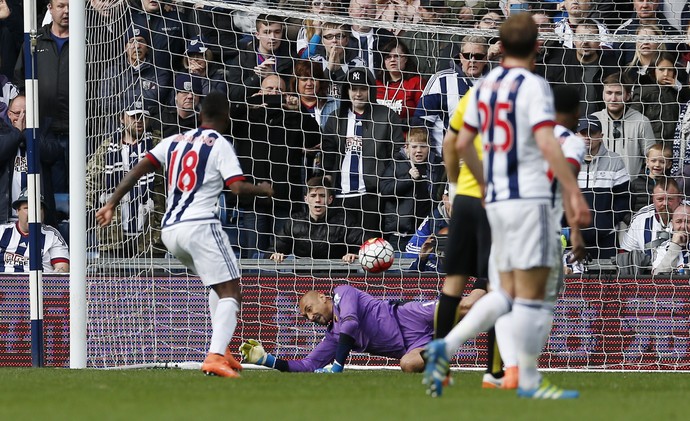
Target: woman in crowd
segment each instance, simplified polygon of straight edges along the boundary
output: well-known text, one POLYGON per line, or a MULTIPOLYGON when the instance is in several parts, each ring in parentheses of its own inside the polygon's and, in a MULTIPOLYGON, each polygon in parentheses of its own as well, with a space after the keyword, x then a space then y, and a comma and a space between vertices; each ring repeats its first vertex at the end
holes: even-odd
MULTIPOLYGON (((303 24, 297 36, 296 45, 299 57, 302 58, 308 58, 314 55, 317 47, 321 42, 322 25, 322 21, 311 19, 305 19, 303 24)), ((333 0, 312 0, 310 12, 317 15, 335 15, 339 13, 338 2, 333 0)))
POLYGON ((660 51, 646 73, 654 79, 649 83, 640 85, 638 89, 634 89, 631 107, 646 116, 651 122, 656 139, 666 142, 673 142, 674 134, 679 115, 680 103, 686 103, 690 97, 690 91, 687 87, 683 87, 677 80, 678 72, 674 55, 665 51, 660 51))
POLYGON ((394 40, 381 49, 384 60, 384 68, 377 73, 377 102, 390 108, 399 116, 405 131, 409 120, 414 114, 417 105, 423 92, 425 83, 416 70, 416 62, 410 54, 407 45, 394 40))
POLYGON ((649 68, 654 65, 654 61, 660 51, 666 51, 665 44, 650 40, 652 36, 662 36, 663 34, 659 27, 652 25, 642 25, 636 30, 637 39, 635 51, 633 59, 630 63, 627 63, 626 72, 631 78, 641 85, 655 82, 655 78, 653 73, 649 68))
POLYGON ((299 109, 304 113, 309 113, 315 118, 321 127, 325 126, 328 116, 337 108, 339 104, 338 100, 329 95, 330 87, 330 83, 325 77, 322 65, 318 62, 306 60, 296 62, 294 70, 294 76, 291 82, 291 90, 297 94, 297 96, 289 97, 286 102, 288 108, 299 109))

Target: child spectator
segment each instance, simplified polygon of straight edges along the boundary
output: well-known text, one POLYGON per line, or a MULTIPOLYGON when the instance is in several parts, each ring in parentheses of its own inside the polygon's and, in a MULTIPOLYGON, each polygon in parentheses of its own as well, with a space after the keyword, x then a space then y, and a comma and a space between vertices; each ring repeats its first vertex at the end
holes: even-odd
POLYGON ((670 175, 672 160, 672 150, 660 144, 655 144, 646 152, 646 173, 632 179, 630 187, 631 199, 631 209, 633 214, 645 206, 651 204, 651 199, 653 190, 659 179, 670 175))
POLYGON ((384 236, 393 246, 397 252, 409 242, 422 220, 430 214, 432 206, 432 198, 437 196, 433 195, 434 186, 439 186, 443 175, 443 168, 441 159, 429 147, 428 131, 424 128, 413 128, 409 132, 405 147, 394 153, 393 159, 388 165, 380 182, 380 192, 383 197, 383 214, 384 236))

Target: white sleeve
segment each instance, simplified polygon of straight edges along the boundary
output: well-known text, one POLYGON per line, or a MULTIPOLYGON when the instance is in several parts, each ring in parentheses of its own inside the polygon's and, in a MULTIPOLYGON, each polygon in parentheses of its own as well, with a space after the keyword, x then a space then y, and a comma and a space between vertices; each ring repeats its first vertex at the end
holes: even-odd
POLYGON ((477 105, 477 98, 480 93, 479 89, 472 89, 467 93, 469 96, 466 108, 464 112, 464 124, 472 127, 479 131, 480 127, 479 115, 477 105))
POLYGON ((677 266, 677 262, 681 251, 681 247, 669 240, 657 248, 656 257, 652 265, 652 273, 655 274, 672 272, 677 266))
POLYGON ((233 147, 226 139, 222 138, 216 143, 217 147, 216 155, 218 164, 218 168, 224 181, 243 176, 243 172, 233 147))
POLYGON ((148 154, 157 160, 160 167, 165 167, 167 163, 166 162, 167 153, 172 137, 169 137, 164 139, 154 147, 148 151, 148 154))
POLYGON ((566 159, 570 159, 575 161, 582 165, 584 159, 586 148, 583 138, 575 135, 569 135, 565 140, 562 146, 563 153, 566 159))
POLYGON ((528 98, 529 120, 530 127, 534 130, 545 123, 549 123, 553 124, 555 117, 553 98, 553 93, 547 81, 538 76, 534 75, 530 77, 525 85, 520 88, 528 98))

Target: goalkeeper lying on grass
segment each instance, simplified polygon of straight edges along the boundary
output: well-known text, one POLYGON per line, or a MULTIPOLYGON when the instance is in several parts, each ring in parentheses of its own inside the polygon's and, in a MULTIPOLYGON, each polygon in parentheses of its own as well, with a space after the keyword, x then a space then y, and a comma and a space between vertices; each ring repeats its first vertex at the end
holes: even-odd
POLYGON ((402 303, 376 299, 370 295, 348 285, 335 287, 333 298, 328 297, 316 291, 307 292, 299 301, 300 313, 309 320, 320 325, 327 326, 326 336, 305 359, 287 361, 266 353, 260 342, 251 339, 240 346, 243 362, 256 364, 288 372, 341 372, 349 354, 353 350, 374 355, 400 359, 400 367, 405 372, 421 372, 425 368, 421 353, 424 346, 432 339, 434 328, 434 316, 436 301, 402 303), (332 367, 324 368, 331 363, 332 367))

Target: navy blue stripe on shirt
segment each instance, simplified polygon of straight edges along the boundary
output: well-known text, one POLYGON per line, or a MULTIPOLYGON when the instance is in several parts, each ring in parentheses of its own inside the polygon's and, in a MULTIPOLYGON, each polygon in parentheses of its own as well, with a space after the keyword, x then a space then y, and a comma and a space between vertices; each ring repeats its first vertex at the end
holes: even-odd
MULTIPOLYGON (((173 180, 169 180, 169 190, 168 195, 172 194, 173 200, 172 204, 169 208, 168 212, 163 221, 162 226, 166 226, 173 213, 176 209, 184 192, 180 191, 177 187, 177 182, 179 179, 180 174, 182 170, 182 162, 185 155, 193 146, 191 142, 186 144, 183 150, 178 152, 180 154, 177 157, 178 167, 176 172, 173 176, 173 180)), ((178 144, 177 142, 173 142, 169 147, 167 160, 170 166, 174 165, 175 163, 171 161, 171 157, 178 144)))
MULTIPOLYGON (((652 235, 653 225, 655 218, 654 214, 650 217, 646 218, 645 223, 645 225, 643 233, 644 239, 644 243, 645 245, 652 241, 652 235)), ((645 253, 651 256, 651 251, 653 250, 645 250, 645 253)))
MULTIPOLYGON (((495 155, 494 123, 493 118, 497 97, 497 89, 494 88, 490 97, 488 107, 489 115, 483 117, 488 120, 488 144, 488 172, 486 181, 487 185, 492 185, 494 172, 493 169, 495 155)), ((508 74, 508 69, 504 68, 502 73, 493 84, 493 86, 499 86, 501 80, 508 74)), ((496 201, 496 191, 495 186, 492 189, 492 196, 490 201, 492 202, 496 201)), ((480 127, 486 126, 485 122, 480 121, 480 127)))
POLYGON ((520 75, 513 81, 512 88, 508 97, 508 102, 511 106, 510 110, 507 114, 508 121, 513 130, 512 134, 506 133, 506 136, 513 136, 511 140, 511 147, 508 151, 508 163, 509 189, 510 193, 509 198, 520 198, 520 192, 518 174, 518 165, 519 160, 518 151, 518 145, 519 143, 516 138, 518 128, 516 116, 517 96, 521 86, 525 79, 525 75, 520 75))
POLYGON ((196 173, 196 182, 193 190, 189 192, 189 195, 182 206, 175 219, 175 222, 179 222, 185 211, 193 201, 196 193, 202 185, 204 181, 206 172, 206 168, 209 156, 213 146, 206 144, 202 144, 198 153, 199 157, 195 171, 196 173))

